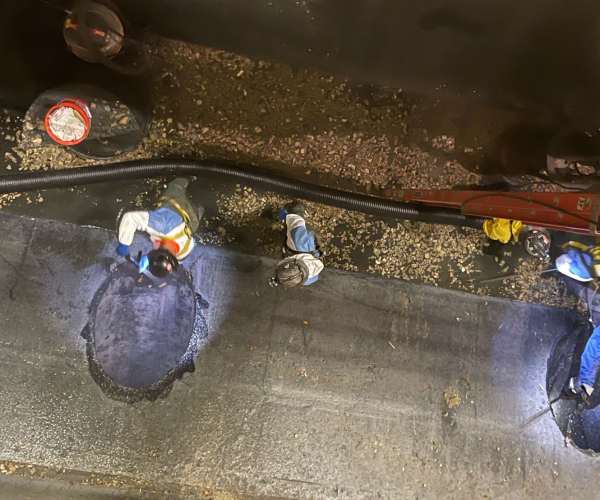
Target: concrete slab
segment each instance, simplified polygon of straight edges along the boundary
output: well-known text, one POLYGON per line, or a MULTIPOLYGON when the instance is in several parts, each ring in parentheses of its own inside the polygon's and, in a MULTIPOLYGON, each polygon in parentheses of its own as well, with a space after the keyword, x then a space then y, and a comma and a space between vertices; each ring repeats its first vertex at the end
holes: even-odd
POLYGON ((130 500, 136 499, 157 500, 165 497, 152 495, 137 489, 122 489, 111 487, 71 484, 60 481, 52 481, 14 476, 3 476, 0 481, 0 500, 113 500, 117 499, 130 500))
MULTIPOLYGON (((549 412, 528 423, 546 404, 546 364, 553 340, 581 319, 569 311, 471 295, 361 275, 326 270, 317 285, 285 292, 267 285, 275 261, 207 247, 198 247, 187 261, 198 293, 208 302, 209 340, 196 360, 196 372, 176 382, 166 398, 129 405, 107 398, 89 374, 82 332, 93 295, 107 275, 107 259, 113 258, 114 234, 93 228, 1 215, 0 226, 6 237, 0 241, 0 378, 0 458, 99 473, 121 474, 180 486, 207 484, 229 491, 282 498, 423 499, 499 497, 544 499, 597 494, 599 461, 567 446, 549 412), (450 400, 450 409, 443 393, 460 397, 450 400)), ((139 237, 134 245, 147 244, 139 237)))

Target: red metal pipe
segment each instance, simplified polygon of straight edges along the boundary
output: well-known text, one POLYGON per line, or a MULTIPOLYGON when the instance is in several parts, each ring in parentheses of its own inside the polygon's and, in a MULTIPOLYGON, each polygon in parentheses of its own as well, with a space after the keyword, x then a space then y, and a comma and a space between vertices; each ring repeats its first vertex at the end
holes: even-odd
POLYGON ((575 233, 599 235, 598 226, 600 207, 600 195, 592 194, 522 192, 430 190, 409 189, 385 189, 382 193, 382 197, 398 200, 420 202, 426 205, 458 209, 464 214, 492 218, 502 218, 521 221, 526 224, 575 233))

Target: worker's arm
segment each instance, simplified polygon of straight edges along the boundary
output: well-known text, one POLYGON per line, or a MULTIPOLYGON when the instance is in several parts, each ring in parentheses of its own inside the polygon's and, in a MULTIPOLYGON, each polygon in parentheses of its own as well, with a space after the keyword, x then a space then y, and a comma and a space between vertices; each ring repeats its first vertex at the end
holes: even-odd
POLYGON ((119 244, 117 251, 120 255, 127 255, 129 252, 129 247, 132 243, 136 231, 146 231, 148 227, 149 215, 148 211, 138 211, 134 212, 128 212, 123 215, 119 228, 119 232, 118 236, 119 244))
POLYGON ((586 384, 590 389, 594 387, 595 380, 598 369, 600 366, 600 326, 594 330, 594 331, 587 344, 581 358, 580 375, 580 380, 581 384, 586 384))

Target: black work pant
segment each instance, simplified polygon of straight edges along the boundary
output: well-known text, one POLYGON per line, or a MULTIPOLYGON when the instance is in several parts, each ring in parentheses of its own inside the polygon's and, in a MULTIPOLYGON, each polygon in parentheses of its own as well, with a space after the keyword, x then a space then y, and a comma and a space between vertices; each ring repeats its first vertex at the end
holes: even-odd
MULTIPOLYGON (((192 232, 196 232, 199 226, 200 221, 204 214, 204 208, 201 206, 197 206, 188 199, 186 191, 190 180, 179 177, 170 182, 162 196, 173 200, 189 215, 190 221, 190 228, 192 232)), ((167 203, 164 206, 171 209, 176 209, 167 203)))

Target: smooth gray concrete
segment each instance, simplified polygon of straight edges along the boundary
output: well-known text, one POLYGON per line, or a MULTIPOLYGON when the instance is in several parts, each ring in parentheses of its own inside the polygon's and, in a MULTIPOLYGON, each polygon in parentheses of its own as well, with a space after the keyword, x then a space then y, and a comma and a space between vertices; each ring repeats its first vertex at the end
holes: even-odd
POLYGON ((210 482, 216 488, 259 496, 310 499, 348 498, 355 499, 561 498, 598 496, 600 462, 566 445, 549 412, 527 423, 545 404, 546 363, 553 340, 580 319, 571 312, 328 270, 315 286, 285 291, 267 285, 275 261, 232 253, 216 248, 198 247, 188 261, 197 290, 208 303, 210 338, 196 360, 196 372, 176 382, 167 398, 129 405, 107 398, 89 374, 82 332, 93 295, 107 275, 105 258, 114 258, 115 235, 104 231, 42 220, 35 221, 2 215, 0 219, 0 390, 0 458, 103 473, 121 474, 174 485, 200 485, 210 482), (443 392, 456 388, 462 403, 449 410, 443 392))

